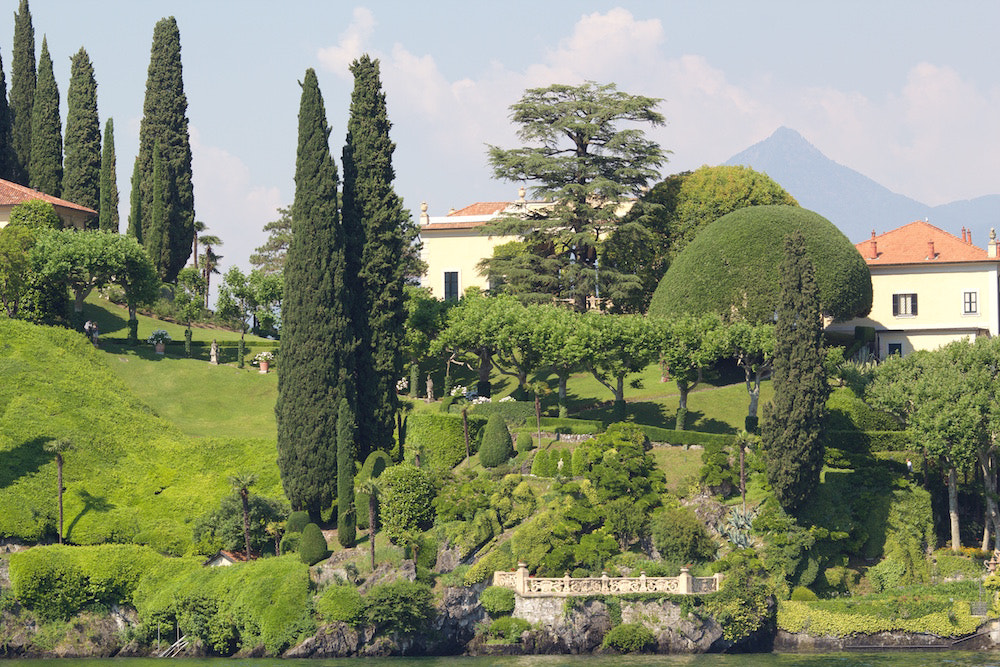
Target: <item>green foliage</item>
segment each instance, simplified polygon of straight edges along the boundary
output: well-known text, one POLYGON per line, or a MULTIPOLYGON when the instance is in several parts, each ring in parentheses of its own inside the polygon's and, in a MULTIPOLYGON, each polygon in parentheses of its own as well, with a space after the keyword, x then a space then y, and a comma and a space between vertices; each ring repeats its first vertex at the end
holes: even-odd
POLYGON ((6 311, 8 317, 17 317, 20 304, 31 284, 31 269, 30 252, 35 243, 35 232, 23 226, 11 224, 0 229, 0 302, 6 311))
POLYGON ((874 409, 847 388, 838 388, 832 392, 827 401, 827 414, 824 422, 825 430, 842 431, 875 431, 879 432, 890 431, 902 432, 903 426, 898 419, 887 413, 874 409))
POLYGON ((485 611, 494 618, 511 614, 515 607, 515 594, 513 590, 508 588, 496 586, 489 586, 480 593, 479 601, 485 611))
POLYGON ((380 450, 376 450, 368 455, 357 476, 355 498, 354 503, 356 510, 356 516, 357 528, 368 529, 369 525, 369 494, 357 488, 370 480, 378 478, 386 468, 393 464, 388 454, 380 450))
POLYGON ((656 640, 652 632, 641 623, 624 623, 614 627, 606 634, 601 647, 613 649, 621 653, 640 653, 652 651, 656 646, 656 640))
MULTIPOLYGON (((232 550, 245 550, 244 539, 244 528, 241 499, 237 493, 223 498, 219 507, 198 518, 193 528, 195 547, 198 553, 209 554, 221 549, 232 550)), ((253 551, 261 552, 273 545, 273 539, 266 532, 267 523, 279 521, 285 516, 287 508, 278 501, 253 494, 248 497, 250 536, 250 546, 253 551)))
POLYGON ((433 508, 434 488, 427 472, 410 464, 404 463, 387 468, 382 474, 380 480, 383 486, 380 496, 380 512, 382 529, 392 542, 399 545, 408 533, 428 528, 433 519, 433 508))
POLYGON ((313 565, 328 557, 330 553, 327 543, 319 527, 313 523, 309 523, 303 529, 301 536, 298 550, 301 561, 307 565, 313 565))
POLYGON ((431 590, 426 584, 401 580, 376 586, 369 591, 365 597, 364 617, 366 622, 381 632, 409 635, 426 629, 434 614, 431 590))
POLYGON ((587 468, 583 473, 598 492, 598 497, 602 502, 609 499, 626 497, 637 500, 650 496, 663 489, 663 475, 655 469, 655 463, 648 451, 651 445, 643 430, 632 423, 619 423, 613 425, 603 434, 579 445, 585 450, 587 468))
POLYGON ((603 508, 605 519, 605 527, 618 541, 620 547, 624 552, 635 539, 647 536, 649 532, 649 519, 646 510, 645 503, 637 504, 627 498, 619 498, 609 501, 603 508))
POLYGON ((62 223, 51 202, 40 199, 32 199, 16 205, 10 211, 10 224, 24 226, 35 230, 50 229, 58 229, 62 228, 62 223))
POLYGON ((573 418, 553 417, 543 417, 541 419, 541 423, 543 430, 552 431, 559 433, 576 434, 596 434, 604 431, 604 427, 602 422, 595 420, 586 420, 573 418))
POLYGON ((61 197, 63 174, 63 151, 59 93, 53 71, 53 66, 47 45, 47 41, 44 35, 39 57, 37 81, 31 115, 31 149, 29 167, 29 183, 33 188, 56 197, 61 197))
POLYGON ((305 527, 309 522, 309 516, 307 512, 303 511, 293 511, 288 516, 286 523, 286 533, 301 533, 305 527))
POLYGON ((114 127, 112 118, 108 118, 105 126, 100 166, 99 197, 99 229, 119 233, 119 214, 118 210, 119 196, 117 185, 116 158, 114 140, 114 127))
MULTIPOLYGON (((97 211, 100 206, 101 136, 97 104, 97 89, 93 68, 86 50, 81 47, 71 60, 71 76, 66 100, 67 104, 64 169, 62 184, 62 198, 97 211)), ((89 226, 98 227, 96 216, 89 226)), ((117 232, 117 226, 112 230, 108 225, 104 229, 117 232)))
POLYGON ((729 319, 735 311, 740 318, 750 322, 771 322, 778 305, 780 268, 782 253, 782 239, 791 231, 800 231, 805 238, 806 254, 815 267, 821 312, 839 321, 866 314, 870 311, 872 295, 869 269, 854 246, 834 225, 817 214, 797 207, 773 205, 745 208, 726 215, 707 225, 674 261, 658 287, 649 306, 649 315, 668 316, 675 314, 713 312, 729 319))
POLYGON ((738 641, 750 637, 770 624, 773 620, 775 611, 769 588, 765 582, 760 562, 751 550, 734 552, 728 560, 729 568, 723 581, 722 590, 706 599, 705 608, 722 627, 724 638, 731 641, 738 641))
POLYGON ((356 515, 354 487, 356 448, 355 444, 356 430, 354 415, 345 396, 340 401, 337 428, 337 472, 338 476, 337 485, 338 511, 337 515, 338 531, 338 541, 345 548, 352 548, 356 541, 356 515))
POLYGON ((13 57, 11 72, 10 108, 13 119, 12 130, 14 157, 12 172, 14 181, 23 185, 28 185, 28 169, 30 161, 31 143, 31 120, 37 79, 35 58, 36 50, 31 15, 27 0, 21 0, 14 18, 13 57))
POLYGON ((347 584, 329 586, 315 599, 315 609, 325 622, 343 622, 353 626, 357 625, 364 619, 365 601, 355 586, 347 584))
POLYGON ((277 207, 278 219, 266 222, 262 230, 268 233, 268 237, 263 245, 257 248, 250 256, 249 261, 251 266, 265 273, 279 273, 283 271, 288 250, 292 237, 292 230, 291 207, 277 207))
POLYGON ((700 480, 703 485, 716 492, 721 492, 723 496, 729 495, 734 490, 739 490, 739 470, 733 468, 728 448, 719 442, 712 442, 705 445, 701 458, 703 464, 699 474, 700 480))
POLYGON ((494 620, 490 623, 487 633, 489 637, 509 643, 515 643, 520 640, 522 633, 530 629, 531 625, 528 621, 524 619, 505 616, 494 620))
POLYGON ((509 401, 505 400, 471 405, 469 414, 489 419, 494 414, 498 414, 508 425, 516 427, 525 426, 533 426, 535 422, 535 409, 533 401, 509 401))
POLYGON ((883 560, 868 571, 868 577, 874 590, 878 592, 894 589, 901 585, 926 582, 929 578, 929 570, 926 553, 933 549, 935 541, 930 492, 907 482, 904 488, 894 491, 888 517, 883 560))
POLYGON ((493 413, 489 418, 483 433, 482 444, 479 451, 479 459, 484 468, 495 468, 513 457, 514 451, 512 440, 507 426, 499 413, 493 413))
POLYGON ((807 631, 814 636, 845 637, 890 632, 925 633, 945 637, 966 636, 976 631, 983 619, 971 616, 969 601, 938 596, 932 599, 916 600, 916 604, 895 592, 891 601, 874 595, 869 599, 848 598, 844 600, 790 601, 778 603, 777 624, 780 629, 794 633, 807 631))
POLYGON ((132 186, 135 204, 129 225, 140 230, 136 236, 151 252, 159 274, 166 282, 172 282, 191 254, 194 235, 194 203, 191 162, 192 158, 188 129, 187 100, 183 84, 180 37, 176 19, 171 17, 160 19, 154 28, 142 116, 139 131, 139 146, 132 186), (160 193, 162 231, 160 235, 153 234, 156 192, 160 193), (154 167, 155 162, 162 163, 158 182, 154 167))
MULTIPOLYGON (((407 419, 406 446, 409 450, 421 452, 421 465, 436 471, 450 469, 465 459, 465 442, 461 415, 436 413, 427 411, 410 414, 407 419)), ((467 414, 469 431, 471 453, 479 451, 485 425, 487 420, 480 416, 467 414)))
POLYGON ((520 454, 526 453, 532 450, 535 446, 533 438, 530 432, 522 431, 518 433, 516 441, 516 451, 520 454))
POLYGON ((801 602, 817 600, 818 596, 810 589, 804 586, 796 586, 791 593, 790 600, 795 601, 803 601, 801 602))
POLYGON ((716 552, 716 546, 706 531, 703 524, 690 508, 678 506, 664 508, 653 514, 650 523, 653 542, 661 556, 666 561, 683 564, 709 560, 713 558, 716 552))

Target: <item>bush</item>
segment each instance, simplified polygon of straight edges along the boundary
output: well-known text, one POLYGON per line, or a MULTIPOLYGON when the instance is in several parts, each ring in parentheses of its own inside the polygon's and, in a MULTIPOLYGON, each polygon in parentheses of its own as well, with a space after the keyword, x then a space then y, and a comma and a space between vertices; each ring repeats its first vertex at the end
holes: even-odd
POLYGON ((494 618, 511 614, 515 607, 515 592, 508 588, 496 586, 490 586, 483 590, 479 599, 480 603, 487 613, 494 618))
POLYGON ((313 523, 309 523, 304 528, 301 534, 299 549, 299 556, 301 561, 306 564, 311 566, 328 557, 330 553, 327 543, 319 527, 313 523))
POLYGON ((304 511, 293 511, 288 516, 286 523, 286 533, 301 533, 305 527, 310 522, 308 513, 304 511))
POLYGON ((650 630, 640 623, 624 623, 611 629, 605 636, 602 646, 624 653, 646 652, 654 649, 656 645, 655 637, 650 630))
POLYGON ((654 545, 664 560, 682 564, 712 559, 716 551, 716 547, 701 522, 690 508, 678 507, 665 508, 654 513, 651 522, 651 533, 654 545))
POLYGON ((280 541, 280 550, 282 555, 296 553, 299 551, 301 536, 301 532, 293 533, 288 533, 287 531, 280 541))
MULTIPOLYGON (((357 483, 373 478, 378 478, 386 468, 392 465, 392 460, 386 452, 379 450, 375 450, 368 455, 357 477, 357 483)), ((357 529, 369 529, 369 494, 360 492, 355 494, 356 524, 357 529)), ((376 506, 376 519, 378 515, 376 506)))
POLYGON ((709 433, 696 431, 667 429, 648 425, 637 425, 647 436, 651 441, 676 445, 696 445, 707 446, 711 444, 716 444, 727 448, 733 442, 733 436, 725 434, 709 433))
MULTIPOLYGON (((236 493, 223 498, 218 508, 207 513, 196 521, 194 529, 194 540, 201 553, 213 553, 219 549, 236 550, 245 550, 244 528, 241 499, 236 493)), ((268 523, 278 521, 284 516, 287 510, 279 501, 252 494, 248 497, 250 548, 259 553, 273 546, 273 538, 265 531, 268 523)))
POLYGON ((541 422, 542 428, 551 432, 573 434, 598 434, 605 430, 602 421, 570 418, 548 417, 542 417, 541 422))
POLYGON ((515 642, 519 640, 523 632, 530 629, 531 625, 528 621, 520 618, 514 618, 509 616, 496 619, 490 625, 487 631, 489 637, 507 642, 515 642))
POLYGON ((790 598, 793 601, 813 601, 818 599, 818 596, 810 589, 804 586, 797 586, 792 590, 790 598))
POLYGON ((513 446, 510 433, 504 421, 497 412, 490 416, 485 429, 479 453, 480 463, 487 468, 495 468, 510 459, 514 454, 513 446))
POLYGON ((412 634, 426 627, 433 616, 432 596, 430 588, 425 584, 403 580, 376 586, 366 595, 364 615, 365 621, 381 632, 405 634, 412 634))
POLYGON ((518 433, 516 444, 516 451, 519 453, 525 453, 534 449, 534 443, 532 435, 524 431, 518 433))
POLYGON ((516 426, 522 426, 535 423, 534 401, 512 401, 507 400, 476 404, 469 409, 469 413, 487 419, 497 413, 506 423, 516 426))
POLYGON ((381 475, 383 487, 380 499, 380 511, 382 528, 391 541, 397 545, 402 543, 409 532, 427 529, 433 520, 433 509, 434 489, 427 472, 408 463, 403 463, 388 468, 381 475))
POLYGON ((326 622, 343 622, 353 626, 359 624, 364 618, 365 603, 357 588, 352 585, 337 585, 328 587, 315 599, 315 609, 326 622))
MULTIPOLYGON (((405 446, 410 449, 422 452, 422 465, 437 470, 450 469, 462 461, 466 454, 464 434, 461 414, 446 414, 424 411, 409 415, 407 422, 407 430, 405 446)), ((470 442, 470 454, 478 451, 486 418, 469 414, 467 418, 470 442)))

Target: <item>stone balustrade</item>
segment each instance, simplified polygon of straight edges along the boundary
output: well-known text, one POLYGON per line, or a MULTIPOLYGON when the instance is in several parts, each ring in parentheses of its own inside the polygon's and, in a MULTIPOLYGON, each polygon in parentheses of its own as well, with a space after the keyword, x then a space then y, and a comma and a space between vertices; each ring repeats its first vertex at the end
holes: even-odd
POLYGON ((520 562, 518 569, 513 572, 495 571, 492 585, 513 589, 518 595, 530 597, 561 597, 578 595, 646 593, 695 594, 717 592, 720 588, 723 576, 720 572, 712 577, 693 577, 687 568, 682 568, 679 577, 648 577, 642 572, 639 577, 609 577, 606 573, 599 577, 572 578, 567 574, 561 578, 529 577, 526 564, 520 562))

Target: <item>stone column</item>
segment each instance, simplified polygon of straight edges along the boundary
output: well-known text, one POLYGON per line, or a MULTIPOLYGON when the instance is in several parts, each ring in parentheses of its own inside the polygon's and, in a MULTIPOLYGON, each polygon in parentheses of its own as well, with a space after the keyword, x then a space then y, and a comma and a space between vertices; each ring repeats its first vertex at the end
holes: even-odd
POLYGON ((683 594, 689 594, 693 592, 693 579, 687 567, 682 567, 681 572, 678 578, 678 593, 683 594))
POLYGON ((527 593, 527 588, 528 570, 525 562, 519 562, 518 565, 515 589, 517 594, 522 595, 527 593))

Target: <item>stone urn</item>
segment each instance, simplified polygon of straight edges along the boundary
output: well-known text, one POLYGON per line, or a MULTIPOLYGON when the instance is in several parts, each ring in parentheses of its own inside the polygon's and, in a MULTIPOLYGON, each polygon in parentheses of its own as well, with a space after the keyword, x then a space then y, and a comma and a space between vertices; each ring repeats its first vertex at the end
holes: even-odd
POLYGON ((155 353, 162 356, 165 352, 165 342, 155 342, 154 347, 155 353))

